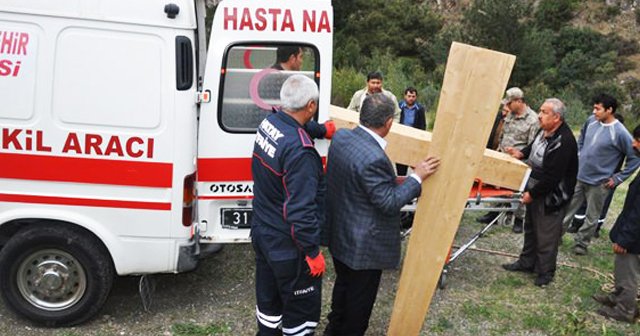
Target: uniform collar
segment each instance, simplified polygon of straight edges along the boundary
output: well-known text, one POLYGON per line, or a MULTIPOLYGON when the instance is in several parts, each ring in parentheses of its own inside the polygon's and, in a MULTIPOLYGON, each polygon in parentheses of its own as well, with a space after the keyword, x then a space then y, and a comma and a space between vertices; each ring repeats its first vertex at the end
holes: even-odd
POLYGON ((296 127, 301 127, 304 125, 301 125, 292 117, 286 113, 282 110, 278 110, 276 114, 281 120, 290 125, 296 127))

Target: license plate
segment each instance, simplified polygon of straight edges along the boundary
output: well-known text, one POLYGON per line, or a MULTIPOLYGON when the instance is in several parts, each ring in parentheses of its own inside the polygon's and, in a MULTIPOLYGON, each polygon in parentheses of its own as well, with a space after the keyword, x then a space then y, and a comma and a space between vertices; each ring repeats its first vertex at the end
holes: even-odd
POLYGON ((250 228, 252 216, 252 208, 222 208, 221 211, 222 222, 221 224, 223 228, 232 229, 239 229, 250 228))

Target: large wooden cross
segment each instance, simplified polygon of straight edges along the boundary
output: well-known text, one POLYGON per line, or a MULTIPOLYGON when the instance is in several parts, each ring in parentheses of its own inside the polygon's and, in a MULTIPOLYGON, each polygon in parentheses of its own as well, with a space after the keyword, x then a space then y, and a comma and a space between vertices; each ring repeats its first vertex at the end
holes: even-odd
MULTIPOLYGON (((439 101, 433 134, 394 123, 389 135, 385 138, 388 142, 387 153, 392 161, 412 165, 429 155, 441 157, 441 165, 439 171, 424 182, 422 188, 422 197, 418 200, 412 232, 408 245, 388 333, 391 336, 403 336, 418 335, 422 326, 448 252, 455 236, 474 178, 480 178, 486 183, 518 190, 522 190, 529 173, 527 165, 505 154, 485 149, 486 144, 515 60, 515 56, 453 42, 451 47, 439 101)), ((353 127, 359 123, 357 113, 332 106, 329 114, 339 127, 353 127)))

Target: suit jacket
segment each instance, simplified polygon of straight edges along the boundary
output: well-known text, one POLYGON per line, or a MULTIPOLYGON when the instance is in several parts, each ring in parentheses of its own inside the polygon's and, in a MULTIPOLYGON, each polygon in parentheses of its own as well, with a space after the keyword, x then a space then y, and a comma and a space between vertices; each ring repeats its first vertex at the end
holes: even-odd
POLYGON ((327 214, 322 233, 323 242, 328 245, 333 257, 355 270, 387 269, 397 267, 400 260, 400 209, 411 200, 420 195, 421 185, 413 178, 407 178, 400 186, 396 182, 396 177, 393 166, 380 146, 373 137, 359 126, 352 130, 340 129, 334 135, 329 149, 327 165, 327 214))

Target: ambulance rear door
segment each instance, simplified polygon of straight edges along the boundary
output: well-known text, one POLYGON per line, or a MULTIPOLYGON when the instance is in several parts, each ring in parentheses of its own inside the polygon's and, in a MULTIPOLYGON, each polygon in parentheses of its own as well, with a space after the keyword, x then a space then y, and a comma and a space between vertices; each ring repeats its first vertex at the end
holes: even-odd
MULTIPOLYGON (((199 125, 197 172, 198 216, 202 242, 248 242, 252 213, 253 184, 251 174, 251 158, 256 130, 259 123, 279 106, 279 90, 285 79, 294 74, 303 74, 315 80, 319 86, 320 96, 317 120, 321 122, 327 121, 331 87, 333 14, 330 0, 299 1, 241 1, 227 0, 219 3, 213 21, 203 84, 204 101, 201 106, 199 125), (298 70, 281 70, 277 65, 276 56, 278 48, 300 46, 304 52, 302 67, 298 70)), ((326 156, 327 140, 317 140, 316 145, 321 155, 326 156)))

